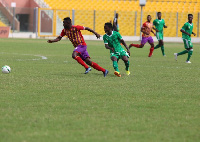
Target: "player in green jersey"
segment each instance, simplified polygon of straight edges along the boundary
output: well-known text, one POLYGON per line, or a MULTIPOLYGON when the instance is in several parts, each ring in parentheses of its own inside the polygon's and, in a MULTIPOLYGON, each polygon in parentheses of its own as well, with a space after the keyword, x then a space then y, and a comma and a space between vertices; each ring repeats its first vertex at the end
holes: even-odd
POLYGON ((168 27, 165 25, 165 23, 164 19, 161 19, 161 12, 158 12, 157 15, 158 19, 156 19, 153 21, 153 25, 156 27, 152 29, 156 30, 156 36, 159 42, 154 48, 155 49, 159 48, 160 46, 161 48, 161 49, 163 56, 166 56, 164 50, 163 34, 163 27, 166 28, 168 27))
POLYGON ((188 14, 188 22, 186 22, 180 31, 182 32, 182 37, 184 44, 184 46, 186 50, 183 51, 178 53, 174 53, 175 59, 176 60, 177 60, 177 56, 182 55, 188 53, 188 57, 186 61, 186 63, 191 63, 190 60, 191 57, 193 52, 193 44, 191 42, 191 34, 193 34, 195 36, 196 35, 193 31, 192 33, 193 29, 193 25, 192 20, 193 20, 193 16, 192 14, 188 14))
POLYGON ((120 70, 119 72, 118 65, 118 60, 121 59, 124 61, 126 68, 125 67, 127 76, 128 75, 130 74, 129 67, 129 61, 128 59, 130 55, 130 52, 128 47, 122 38, 119 32, 113 31, 113 28, 111 23, 105 23, 104 28, 105 33, 106 33, 103 37, 104 42, 105 44, 105 48, 110 50, 110 57, 113 62, 113 66, 115 70, 114 74, 119 77, 121 77, 120 70), (126 47, 127 51, 127 52, 124 50, 120 44, 120 42, 126 47))

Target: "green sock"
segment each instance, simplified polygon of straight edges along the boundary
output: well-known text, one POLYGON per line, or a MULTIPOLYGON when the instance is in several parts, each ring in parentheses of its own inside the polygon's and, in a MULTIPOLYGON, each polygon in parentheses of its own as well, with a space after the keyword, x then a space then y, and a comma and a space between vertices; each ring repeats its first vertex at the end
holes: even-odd
POLYGON ((117 61, 113 61, 113 66, 115 70, 115 71, 119 72, 118 65, 117 61))
POLYGON ((182 55, 188 53, 188 50, 184 50, 184 51, 178 53, 178 55, 182 55))
POLYGON ((161 49, 163 56, 165 55, 164 50, 164 46, 162 44, 161 49))
POLYGON ((159 48, 160 47, 158 43, 154 48, 155 49, 159 48))
POLYGON ((188 56, 187 61, 189 61, 192 55, 193 51, 193 49, 192 49, 188 51, 188 56))
POLYGON ((126 71, 130 70, 129 69, 129 61, 125 62, 124 62, 126 67, 126 71))

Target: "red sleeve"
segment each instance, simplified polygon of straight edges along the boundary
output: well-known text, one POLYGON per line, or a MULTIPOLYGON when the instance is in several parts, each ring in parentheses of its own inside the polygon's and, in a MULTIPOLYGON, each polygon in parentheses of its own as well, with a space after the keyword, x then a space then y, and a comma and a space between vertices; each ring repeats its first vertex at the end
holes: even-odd
POLYGON ((62 37, 66 35, 65 30, 63 29, 60 35, 62 37))
POLYGON ((85 30, 85 27, 78 25, 76 26, 72 26, 74 27, 78 30, 85 30))
POLYGON ((147 22, 143 23, 143 26, 141 27, 146 27, 146 23, 147 22))

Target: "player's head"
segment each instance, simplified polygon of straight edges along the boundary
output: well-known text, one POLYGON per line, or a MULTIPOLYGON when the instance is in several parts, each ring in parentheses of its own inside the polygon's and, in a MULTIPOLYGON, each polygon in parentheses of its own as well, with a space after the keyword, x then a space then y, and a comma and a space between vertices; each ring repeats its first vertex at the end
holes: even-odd
POLYGON ((72 23, 70 17, 67 17, 63 19, 63 25, 65 29, 70 29, 72 25, 72 23))
POLYGON ((149 14, 147 17, 147 21, 150 22, 151 20, 151 16, 149 14))
POLYGON ((188 21, 191 23, 193 19, 193 15, 192 14, 188 14, 188 21))
POLYGON ((161 12, 158 12, 157 15, 158 19, 161 19, 161 12))
POLYGON ((112 24, 108 22, 109 23, 105 23, 104 28, 105 33, 107 33, 111 32, 113 28, 112 24))

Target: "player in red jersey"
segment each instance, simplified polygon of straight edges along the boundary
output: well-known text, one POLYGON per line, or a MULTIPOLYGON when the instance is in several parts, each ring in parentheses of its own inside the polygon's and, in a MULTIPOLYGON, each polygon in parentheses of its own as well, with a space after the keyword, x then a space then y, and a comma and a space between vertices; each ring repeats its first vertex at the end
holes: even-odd
POLYGON ((155 34, 152 29, 153 27, 153 23, 151 23, 151 17, 149 14, 147 17, 147 20, 143 25, 141 29, 142 34, 143 32, 142 37, 142 39, 141 44, 131 44, 129 45, 129 49, 133 46, 137 48, 143 48, 143 47, 146 43, 147 41, 151 46, 150 51, 148 57, 151 57, 154 49, 154 43, 153 39, 150 35, 150 31, 151 32, 155 35, 155 34))
POLYGON ((91 29, 87 27, 80 26, 76 26, 72 25, 71 20, 69 17, 67 17, 63 19, 63 24, 64 28, 61 33, 56 39, 52 40, 49 40, 46 42, 50 43, 57 42, 61 40, 63 36, 65 36, 66 35, 72 43, 75 48, 72 54, 72 58, 74 59, 80 64, 85 67, 86 71, 85 72, 86 75, 90 70, 91 72, 91 68, 87 66, 89 65, 91 66, 95 69, 99 71, 102 71, 104 75, 104 77, 108 74, 108 70, 105 69, 101 67, 96 63, 90 60, 90 57, 87 51, 87 46, 82 35, 80 30, 87 30, 95 34, 97 38, 100 38, 100 35, 91 29))

